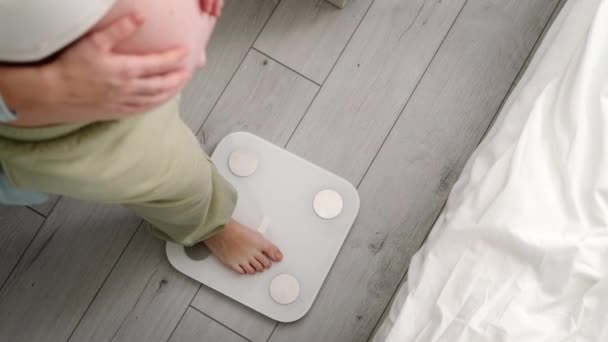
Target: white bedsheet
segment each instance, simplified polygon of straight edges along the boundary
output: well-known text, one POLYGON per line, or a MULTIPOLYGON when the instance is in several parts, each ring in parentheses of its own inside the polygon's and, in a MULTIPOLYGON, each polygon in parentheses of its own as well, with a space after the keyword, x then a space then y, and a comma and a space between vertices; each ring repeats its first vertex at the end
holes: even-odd
POLYGON ((463 342, 492 341, 608 341, 608 0, 569 0, 552 26, 523 78, 505 106, 494 127, 470 160, 450 196, 447 206, 424 246, 410 263, 408 287, 402 289, 387 318, 388 336, 376 336, 376 341, 463 342))

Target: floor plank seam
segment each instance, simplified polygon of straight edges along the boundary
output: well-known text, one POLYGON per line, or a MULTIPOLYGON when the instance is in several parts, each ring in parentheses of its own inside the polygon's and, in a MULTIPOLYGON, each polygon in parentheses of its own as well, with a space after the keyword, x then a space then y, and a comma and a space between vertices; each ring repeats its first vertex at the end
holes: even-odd
POLYGON ((39 249, 31 259, 26 268, 28 268, 37 261, 40 256, 48 246, 51 241, 57 233, 59 229, 59 228, 52 231, 52 232, 48 238, 44 241, 39 249))
POLYGON ((85 310, 72 331, 66 341, 70 341, 80 325, 101 291, 107 282, 109 278, 127 250, 131 244, 135 236, 140 229, 143 229, 144 221, 140 219, 140 222, 125 246, 121 253, 97 290, 95 294, 87 306, 85 310))
POLYGON ((125 322, 138 305, 148 286, 151 282, 155 275, 157 274, 158 270, 155 270, 148 278, 147 282, 146 283, 143 287, 141 292, 139 294, 136 301, 133 305, 129 311, 122 320, 121 323, 115 331, 110 340, 110 341, 114 341, 116 337, 124 325, 125 322))
POLYGON ((265 57, 271 60, 299 76, 320 87, 321 87, 322 84, 320 84, 311 79, 303 74, 292 68, 282 62, 278 60, 266 53, 265 53, 254 46, 250 49, 259 53, 265 57))
POLYGON ((50 216, 54 210, 58 205, 61 200, 62 200, 62 196, 58 196, 58 197, 48 214, 50 216))
POLYGON ((337 58, 332 67, 321 83, 321 84, 325 84, 325 83, 332 73, 335 68, 335 67, 341 59, 344 53, 350 44, 353 38, 358 31, 361 25, 365 20, 369 12, 369 11, 375 2, 375 0, 372 0, 370 4, 363 15, 348 39, 345 44, 337 58))
POLYGON ((191 305, 188 307, 191 308, 196 311, 208 318, 214 322, 225 328, 238 336, 249 342, 253 342, 253 341, 234 330, 226 325, 207 314, 206 313, 191 305))
POLYGON ((323 88, 322 84, 317 90, 316 94, 314 96, 310 102, 306 110, 292 131, 289 137, 283 145, 282 147, 286 148, 289 144, 296 133, 301 124, 308 114, 310 110, 310 109, 315 102, 318 96, 321 92, 323 88))
POLYGON ((310 109, 314 103, 316 99, 320 93, 323 86, 319 86, 315 94, 311 100, 303 114, 300 118, 298 122, 294 127, 291 133, 289 138, 287 140, 281 147, 286 148, 294 135, 297 131, 298 128, 301 124, 307 115, 310 109))
MULTIPOLYGON (((26 210, 27 209, 37 215, 46 220, 48 217, 39 211, 35 209, 36 208, 30 206, 26 206, 26 210)), ((49 215, 50 217, 50 212, 49 215)), ((52 210, 51 211, 52 213, 52 210)))
POLYGON ((515 89, 517 87, 518 83, 525 72, 529 64, 534 57, 535 53, 542 42, 542 40, 551 25, 553 20, 556 16, 561 7, 567 0, 556 0, 556 5, 549 19, 545 24, 541 33, 535 42, 531 50, 510 86, 510 87, 506 95, 503 99, 500 105, 498 110, 492 118, 487 130, 484 133, 477 146, 481 144, 491 130, 502 109, 503 109, 511 94, 515 89))
POLYGON ((374 337, 376 330, 383 323, 385 318, 383 320, 384 314, 385 316, 386 311, 390 309, 391 303, 394 299, 401 285, 405 280, 407 277, 408 272, 406 271, 399 282, 397 287, 391 296, 391 297, 388 303, 385 307, 379 319, 378 319, 370 333, 370 334, 366 340, 367 342, 371 342, 374 337))
POLYGON ((267 339, 266 342, 269 342, 271 339, 273 335, 278 327, 279 323, 277 322, 274 327, 271 333, 267 339))
POLYGON ((247 53, 246 53, 236 69, 235 70, 224 88, 214 103, 209 112, 207 116, 198 129, 195 134, 196 135, 201 134, 206 123, 212 115, 213 112, 220 101, 236 75, 241 68, 243 64, 253 47, 256 42, 266 27, 272 16, 273 16, 281 1, 279 0, 275 5, 272 11, 266 20, 264 24, 258 33, 255 39, 253 39, 247 53))
MULTIPOLYGON (((405 270, 392 294, 390 299, 384 309, 382 313, 370 333, 366 341, 370 342, 373 337, 375 332, 378 327, 382 322, 386 311, 390 309, 391 304, 396 296, 396 295, 399 290, 401 285, 403 284, 407 277, 409 269, 409 263, 405 266, 405 270)), ((438 214, 431 225, 431 227, 435 226, 447 204, 447 198, 438 214)), ((426 242, 433 228, 430 228, 426 234, 420 246, 423 246, 426 242)))
POLYGON ((448 30, 433 55, 430 59, 425 69, 417 83, 402 107, 401 110, 391 126, 377 151, 357 184, 358 189, 362 183, 371 169, 380 153, 388 140, 391 134, 399 121, 403 116, 405 110, 416 93, 419 86, 424 79, 427 72, 433 63, 437 55, 443 46, 450 33, 465 7, 469 0, 465 0, 463 4, 448 30))
POLYGON ((46 222, 45 218, 40 224, 37 229, 36 233, 34 234, 21 254, 4 281, 2 283, 0 287, 0 293, 2 293, 2 291, 15 272, 18 266, 34 241, 39 234, 41 232, 42 228, 46 222))
MULTIPOLYGON (((176 322, 178 322, 172 330, 171 334, 169 336, 166 341, 169 342, 172 337, 179 326, 179 325, 185 316, 189 308, 193 306, 191 304, 196 297, 201 288, 202 284, 196 281, 197 285, 198 285, 196 291, 193 291, 193 293, 192 297, 186 306, 185 310, 182 313, 179 320, 176 322)), ((199 311, 201 310, 196 310, 199 311)))
POLYGON ((214 110, 220 101, 225 92, 240 69, 242 65, 246 58, 247 54, 245 54, 245 56, 241 61, 238 66, 235 70, 218 97, 209 111, 208 114, 205 119, 202 123, 198 128, 196 132, 194 132, 195 136, 201 134, 203 130, 203 128, 206 123, 211 116, 214 110))
POLYGON ((169 342, 174 335, 176 331, 179 326, 179 324, 183 319, 184 318, 187 311, 190 306, 187 306, 186 310, 184 310, 180 317, 179 321, 178 319, 178 324, 174 325, 176 326, 174 327, 166 340, 166 342, 169 342))

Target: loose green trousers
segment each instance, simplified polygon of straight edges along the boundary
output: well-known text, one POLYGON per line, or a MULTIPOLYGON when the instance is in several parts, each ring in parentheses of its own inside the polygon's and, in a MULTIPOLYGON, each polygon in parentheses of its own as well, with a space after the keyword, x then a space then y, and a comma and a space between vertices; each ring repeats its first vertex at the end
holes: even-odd
POLYGON ((75 198, 106 203, 122 204, 130 208, 154 226, 153 233, 164 239, 189 246, 206 239, 220 231, 230 218, 236 205, 237 197, 235 190, 220 174, 203 151, 194 135, 179 117, 179 102, 177 98, 151 112, 122 120, 84 125, 56 126, 39 128, 19 128, 2 125, 0 129, 0 161, 10 184, 16 188, 70 196, 75 198))

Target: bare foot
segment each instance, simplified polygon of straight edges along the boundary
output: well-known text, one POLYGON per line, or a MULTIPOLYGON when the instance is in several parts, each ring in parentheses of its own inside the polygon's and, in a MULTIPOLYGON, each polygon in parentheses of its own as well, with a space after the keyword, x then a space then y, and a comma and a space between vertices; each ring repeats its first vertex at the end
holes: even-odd
POLYGON ((250 229, 231 219, 222 232, 204 241, 208 249, 226 266, 241 274, 254 274, 257 272, 262 272, 271 267, 272 262, 280 262, 283 258, 282 254, 278 248, 259 233, 250 229))

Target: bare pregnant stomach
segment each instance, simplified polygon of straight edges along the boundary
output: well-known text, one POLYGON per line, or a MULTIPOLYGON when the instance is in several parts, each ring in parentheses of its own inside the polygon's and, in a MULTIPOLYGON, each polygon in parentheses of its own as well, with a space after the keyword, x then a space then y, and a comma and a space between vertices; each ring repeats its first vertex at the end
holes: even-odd
POLYGON ((117 52, 130 53, 153 53, 180 46, 187 48, 190 53, 185 66, 193 69, 205 63, 206 57, 205 51, 215 25, 216 19, 202 12, 199 5, 199 0, 119 0, 108 14, 97 24, 96 28, 106 26, 116 19, 135 10, 144 15, 146 21, 135 35, 117 47, 117 52))

